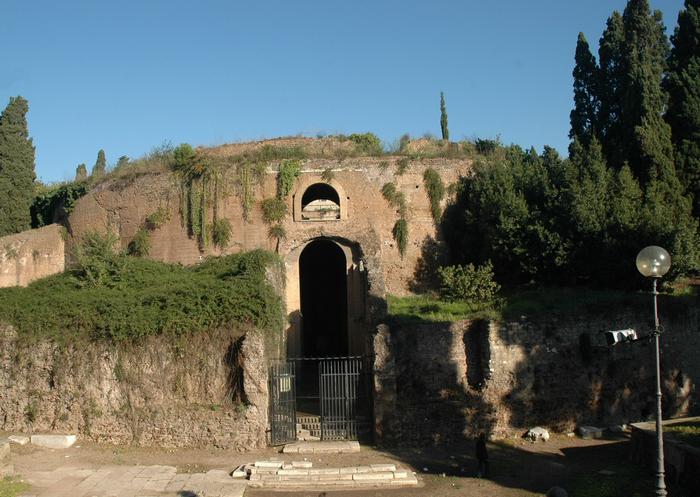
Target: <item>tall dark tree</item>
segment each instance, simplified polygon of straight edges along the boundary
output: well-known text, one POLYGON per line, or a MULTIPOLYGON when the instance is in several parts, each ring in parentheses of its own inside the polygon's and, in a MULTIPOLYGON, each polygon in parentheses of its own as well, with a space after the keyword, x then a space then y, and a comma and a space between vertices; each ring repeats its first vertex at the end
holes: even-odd
POLYGON ((105 175, 106 171, 106 159, 104 150, 100 149, 97 156, 96 162, 93 167, 91 175, 93 179, 97 179, 105 175))
POLYGON ((441 114, 440 123, 441 127, 442 139, 449 142, 448 116, 447 115, 445 100, 442 91, 440 94, 440 108, 441 114))
POLYGON ((34 196, 35 168, 35 151, 32 140, 29 136, 26 115, 28 111, 28 102, 20 96, 11 97, 7 106, 0 116, 0 236, 19 232, 29 228, 31 224, 30 209, 34 196))
POLYGON ((589 45, 583 33, 579 33, 576 47, 575 64, 573 72, 574 82, 574 108, 570 115, 571 128, 569 138, 578 138, 584 147, 588 146, 597 131, 597 120, 600 106, 598 86, 599 78, 599 71, 595 59, 590 50, 589 45))
POLYGON ((653 177, 669 176, 674 174, 673 153, 670 128, 662 117, 666 104, 666 95, 662 88, 661 84, 669 51, 669 47, 660 11, 650 11, 648 0, 629 0, 623 15, 623 22, 625 30, 624 62, 625 76, 622 105, 623 139, 627 161, 637 177, 644 184, 653 177))
POLYGON ((85 164, 81 163, 76 167, 75 181, 83 181, 87 179, 88 177, 87 169, 85 164))
POLYGON ((671 126, 675 153, 675 161, 678 175, 694 198, 694 216, 700 216, 700 0, 685 0, 685 9, 680 12, 678 18, 678 25, 672 38, 672 47, 667 78, 665 84, 669 97, 666 119, 671 126))
POLYGON ((625 41, 623 20, 619 12, 614 11, 608 20, 606 28, 600 40, 599 47, 599 61, 600 69, 598 86, 600 107, 598 119, 598 124, 601 144, 609 166, 619 170, 625 161, 622 145, 622 100, 624 81, 624 72, 623 49, 625 41))

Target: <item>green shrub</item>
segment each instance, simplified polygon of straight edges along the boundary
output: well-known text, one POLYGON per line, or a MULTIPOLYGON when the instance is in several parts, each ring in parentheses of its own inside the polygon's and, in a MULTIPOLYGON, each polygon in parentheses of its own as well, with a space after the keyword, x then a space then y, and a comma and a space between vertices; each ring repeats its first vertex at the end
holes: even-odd
POLYGON ((408 227, 407 222, 403 217, 397 220, 392 230, 393 237, 397 244, 397 247, 402 258, 404 257, 407 248, 408 240, 408 227))
POLYGON ((358 153, 365 155, 375 156, 384 154, 380 139, 375 134, 368 132, 369 133, 357 134, 350 134, 347 139, 353 142, 358 153))
POLYGON ((127 249, 127 253, 132 256, 140 257, 147 256, 150 251, 150 231, 145 228, 140 228, 135 234, 133 239, 128 245, 127 249))
POLYGON ((323 172, 321 176, 321 178, 324 182, 329 183, 333 181, 335 177, 335 175, 332 169, 330 168, 326 168, 323 172))
POLYGON ((278 178, 278 197, 282 199, 286 198, 291 191, 297 178, 301 171, 301 166, 299 160, 285 160, 280 164, 280 168, 278 178))
POLYGON ((64 183, 48 186, 37 186, 36 193, 32 205, 30 206, 31 224, 32 228, 38 228, 45 226, 54 222, 54 220, 66 217, 71 213, 78 199, 85 195, 89 191, 88 181, 76 181, 74 182, 64 183))
POLYGON ((195 163, 196 157, 196 153, 192 146, 186 143, 181 144, 173 150, 173 169, 176 171, 181 172, 188 176, 192 173, 192 169, 195 163))
MULTIPOLYGON (((266 279, 266 268, 280 261, 274 254, 260 250, 227 256, 207 259, 199 265, 188 267, 126 256, 107 249, 101 264, 115 270, 102 272, 99 286, 91 283, 97 278, 91 277, 88 285, 86 271, 80 268, 39 280, 24 288, 0 288, 0 319, 14 326, 22 338, 52 338, 58 340, 73 340, 77 337, 114 341, 133 340, 156 334, 184 335, 223 328, 237 328, 241 326, 252 326, 262 330, 279 330, 282 324, 282 307, 280 299, 266 279)), ((81 251, 98 255, 107 243, 99 243, 81 251)))
POLYGON ((486 139, 479 139, 475 139, 474 146, 477 152, 484 155, 488 155, 496 151, 501 145, 500 140, 486 139))
POLYGON ((127 260, 119 255, 116 248, 119 242, 119 236, 111 232, 104 234, 97 232, 87 232, 73 250, 74 265, 72 271, 78 286, 94 288, 105 286, 114 286, 119 279, 119 275, 124 271, 127 260))
POLYGON ((463 266, 458 265, 454 266, 447 266, 438 269, 438 275, 440 282, 440 293, 443 298, 450 301, 465 301, 479 303, 485 303, 492 302, 501 287, 493 280, 493 266, 489 261, 481 266, 477 267, 471 264, 463 266))
POLYGON ((271 224, 277 223, 283 220, 287 214, 288 210, 286 201, 280 198, 274 197, 272 198, 264 199, 261 204, 264 223, 271 224))
POLYGON ((224 218, 215 220, 211 226, 213 244, 217 247, 223 250, 227 247, 230 241, 231 235, 232 230, 230 221, 224 218))

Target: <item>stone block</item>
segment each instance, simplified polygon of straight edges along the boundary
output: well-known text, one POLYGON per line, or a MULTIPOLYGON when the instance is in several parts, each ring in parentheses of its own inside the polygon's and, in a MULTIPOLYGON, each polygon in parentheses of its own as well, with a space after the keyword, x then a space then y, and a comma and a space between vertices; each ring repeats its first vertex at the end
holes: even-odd
POLYGON ((314 468, 306 470, 307 471, 309 475, 323 475, 321 474, 330 475, 337 475, 341 472, 339 468, 314 468))
POLYGON ((318 479, 320 481, 342 481, 353 480, 352 474, 322 474, 318 475, 314 475, 314 479, 318 479))
POLYGON ((310 461, 292 461, 290 465, 294 468, 307 468, 307 469, 312 467, 312 462, 310 461))
POLYGON ((401 471, 395 471, 393 472, 395 480, 396 479, 404 479, 409 477, 407 476, 409 476, 407 471, 399 470, 401 471))
POLYGON ((578 435, 583 439, 597 439, 603 437, 603 429, 598 427, 590 426, 578 426, 577 431, 578 435))
POLYGON ((396 466, 393 464, 370 464, 370 467, 372 471, 379 471, 383 472, 388 471, 396 471, 396 466))
POLYGON ((393 480, 394 478, 393 472, 387 472, 378 472, 360 473, 356 473, 352 475, 354 481, 365 481, 388 480, 393 480))
POLYGON ((278 469, 282 468, 283 464, 283 461, 256 461, 253 465, 257 468, 269 468, 278 469))
POLYGON ((296 469, 278 469, 277 474, 281 476, 286 475, 304 475, 306 476, 310 474, 310 469, 305 469, 300 468, 296 469))
POLYGON ((13 443, 20 445, 25 445, 29 443, 30 439, 28 436, 18 435, 13 435, 8 437, 8 440, 13 443))
POLYGON ((75 444, 77 437, 76 435, 34 435, 30 438, 32 446, 34 445, 46 448, 57 449, 63 449, 68 448, 75 444))
POLYGON ((398 486, 402 485, 409 486, 413 486, 418 485, 418 481, 416 477, 417 476, 411 475, 406 478, 396 479, 392 479, 389 483, 393 486, 398 486))

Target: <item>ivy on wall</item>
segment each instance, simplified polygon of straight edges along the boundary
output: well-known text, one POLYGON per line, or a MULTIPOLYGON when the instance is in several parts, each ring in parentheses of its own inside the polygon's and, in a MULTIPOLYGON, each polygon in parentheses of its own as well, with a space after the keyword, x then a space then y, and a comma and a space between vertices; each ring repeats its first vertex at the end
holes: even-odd
POLYGON ((392 235, 397 245, 397 247, 402 258, 404 257, 407 248, 409 237, 407 218, 407 201, 404 193, 399 191, 394 183, 390 182, 385 184, 382 188, 382 194, 386 201, 397 211, 399 218, 396 222, 392 230, 392 235))

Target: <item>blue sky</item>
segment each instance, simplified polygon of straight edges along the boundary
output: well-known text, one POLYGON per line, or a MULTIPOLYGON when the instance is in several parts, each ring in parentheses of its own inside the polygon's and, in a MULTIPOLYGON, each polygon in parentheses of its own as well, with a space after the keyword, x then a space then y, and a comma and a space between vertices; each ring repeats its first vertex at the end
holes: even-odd
MULTIPOLYGON (((72 180, 76 165, 84 161, 91 169, 99 149, 104 148, 110 165, 122 154, 137 158, 165 141, 206 145, 298 134, 374 132, 389 144, 405 133, 439 135, 439 92, 446 92, 451 138, 496 137, 540 150, 545 143, 566 152, 572 96, 572 69, 577 32, 583 31, 595 49, 612 9, 623 10, 626 0, 376 1, 182 1, 176 0, 60 1, 0 0, 0 108, 5 106, 10 96, 21 95, 30 100, 29 127, 36 146, 37 176, 44 181, 72 180)), ((670 35, 684 0, 651 0, 652 7, 661 10, 670 35)))

